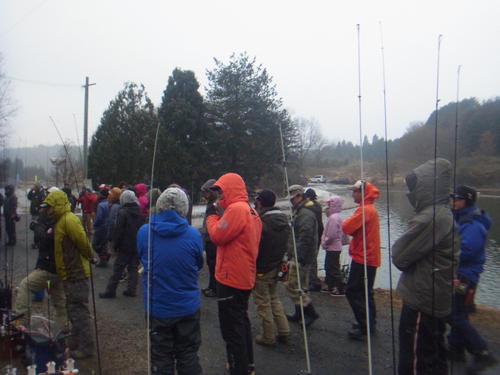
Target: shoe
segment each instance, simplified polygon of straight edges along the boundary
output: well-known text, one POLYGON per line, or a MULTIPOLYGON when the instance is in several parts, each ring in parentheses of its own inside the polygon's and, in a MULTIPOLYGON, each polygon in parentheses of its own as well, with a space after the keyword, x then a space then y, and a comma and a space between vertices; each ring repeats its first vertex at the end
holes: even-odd
POLYGON ((286 315, 288 321, 293 322, 300 322, 302 317, 301 312, 300 306, 299 305, 295 305, 295 314, 293 315, 286 315))
POLYGON ((209 287, 207 287, 200 290, 202 291, 200 292, 205 293, 211 290, 211 288, 209 287))
POLYGON ((210 289, 208 291, 203 294, 207 297, 217 297, 217 293, 214 291, 210 289))
POLYGON ((474 355, 474 359, 472 363, 466 367, 466 373, 469 375, 474 375, 479 374, 487 368, 492 367, 496 365, 498 361, 496 357, 486 351, 485 354, 479 354, 474 355))
MULTIPOLYGON (((361 340, 365 339, 367 335, 366 333, 366 329, 361 327, 358 324, 357 328, 352 328, 352 329, 348 331, 349 338, 354 339, 361 340)), ((373 336, 375 334, 375 330, 373 327, 370 333, 370 336, 373 336)))
POLYGON ((310 304, 304 307, 304 314, 305 326, 308 327, 316 320, 321 316, 315 311, 315 310, 312 303, 310 303, 310 304))
POLYGON ((333 297, 345 297, 345 291, 341 289, 337 288, 336 288, 329 294, 333 297))
POLYGON ((276 346, 276 342, 269 342, 264 340, 262 336, 263 335, 256 335, 255 340, 256 344, 258 344, 264 346, 270 347, 274 347, 276 346))
POLYGON ((133 293, 129 291, 125 290, 122 294, 125 296, 130 297, 136 297, 136 293, 133 293))
POLYGON ((80 360, 88 358, 93 356, 93 353, 87 353, 80 351, 82 350, 76 349, 78 350, 70 351, 69 353, 69 357, 75 360, 80 360))
POLYGON ((331 294, 333 291, 333 289, 326 287, 321 289, 320 290, 321 293, 331 294))
POLYGON ((106 292, 102 293, 99 293, 99 297, 102 298, 114 298, 116 297, 116 293, 113 293, 106 292))
POLYGON ((320 291, 321 289, 321 285, 311 284, 309 284, 309 291, 320 291))
POLYGON ((276 341, 287 344, 291 341, 292 337, 292 334, 290 333, 286 334, 278 334, 276 339, 278 340, 276 341))

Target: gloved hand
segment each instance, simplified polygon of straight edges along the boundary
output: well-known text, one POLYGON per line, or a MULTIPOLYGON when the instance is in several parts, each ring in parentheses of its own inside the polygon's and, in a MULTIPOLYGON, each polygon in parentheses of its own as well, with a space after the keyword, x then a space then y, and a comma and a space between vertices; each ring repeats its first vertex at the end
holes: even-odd
POLYGON ((217 210, 215 204, 208 204, 206 209, 205 216, 207 217, 213 215, 218 215, 217 210))

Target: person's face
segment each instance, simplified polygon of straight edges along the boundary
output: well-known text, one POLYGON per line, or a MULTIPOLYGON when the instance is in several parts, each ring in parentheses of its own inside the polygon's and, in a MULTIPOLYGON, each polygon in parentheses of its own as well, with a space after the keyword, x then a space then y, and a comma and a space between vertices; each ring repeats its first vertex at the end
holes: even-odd
POLYGON ((355 203, 359 203, 358 204, 362 202, 362 193, 361 189, 357 189, 352 192, 352 196, 355 203))
POLYGON ((291 201, 293 207, 294 207, 302 200, 302 196, 303 195, 299 194, 289 200, 291 201))
POLYGON ((450 201, 450 205, 452 209, 456 211, 464 209, 466 207, 466 203, 465 199, 457 198, 451 198, 450 201))
POLYGON ((213 195, 211 191, 207 190, 203 190, 202 192, 205 199, 209 200, 213 195))
POLYGON ((54 207, 50 206, 47 206, 45 210, 46 210, 46 214, 49 216, 51 216, 54 212, 54 207))

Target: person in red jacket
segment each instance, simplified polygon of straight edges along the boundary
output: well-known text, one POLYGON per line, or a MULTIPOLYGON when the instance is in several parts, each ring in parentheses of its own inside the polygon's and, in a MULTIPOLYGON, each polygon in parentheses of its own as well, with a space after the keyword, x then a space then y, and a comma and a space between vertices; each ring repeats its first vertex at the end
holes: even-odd
POLYGON ((363 181, 357 181, 354 185, 348 188, 352 193, 353 200, 360 205, 351 217, 347 218, 342 225, 342 231, 352 237, 349 247, 349 254, 352 259, 345 293, 355 317, 356 321, 348 332, 349 336, 354 339, 365 339, 369 327, 371 335, 375 332, 376 310, 373 287, 377 269, 381 264, 380 241, 380 228, 378 214, 374 204, 375 199, 379 199, 379 190, 370 183, 363 181), (365 258, 366 260, 366 275, 368 282, 369 325, 367 324, 366 313, 365 284, 365 258))
POLYGON ((83 215, 83 226, 88 236, 93 235, 94 230, 93 229, 93 221, 95 217, 95 204, 97 200, 97 195, 92 191, 91 187, 85 187, 82 191, 79 198, 76 199, 77 202, 81 204, 83 215))
POLYGON ((257 213, 249 204, 247 191, 244 181, 238 174, 229 173, 224 175, 210 188, 218 197, 218 201, 214 204, 207 206, 206 215, 207 228, 211 240, 217 247, 217 253, 215 275, 217 282, 217 293, 220 329, 226 345, 228 361, 228 368, 230 375, 247 375, 253 373, 254 367, 251 325, 247 314, 249 297, 255 282, 256 268, 256 261, 262 229, 262 223, 257 213), (225 211, 221 218, 217 214, 217 204, 221 206, 225 211))

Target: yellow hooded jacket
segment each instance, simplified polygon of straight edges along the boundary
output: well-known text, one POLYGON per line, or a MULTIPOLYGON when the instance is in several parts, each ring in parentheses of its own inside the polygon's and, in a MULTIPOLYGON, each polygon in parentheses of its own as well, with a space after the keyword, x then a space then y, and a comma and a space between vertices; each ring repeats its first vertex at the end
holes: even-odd
POLYGON ((61 190, 50 193, 44 202, 53 207, 54 211, 50 217, 56 221, 54 229, 54 237, 55 245, 54 252, 57 272, 61 279, 70 281, 82 279, 90 277, 90 266, 89 259, 93 257, 93 250, 84 230, 80 220, 76 215, 71 212, 70 204, 65 193, 61 190))

